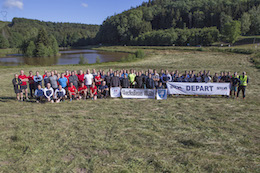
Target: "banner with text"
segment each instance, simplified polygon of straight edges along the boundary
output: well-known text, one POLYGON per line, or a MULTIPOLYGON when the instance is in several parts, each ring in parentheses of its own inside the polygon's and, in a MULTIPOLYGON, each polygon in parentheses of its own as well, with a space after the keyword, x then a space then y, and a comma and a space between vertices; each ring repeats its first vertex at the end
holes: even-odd
POLYGON ((149 89, 125 89, 125 88, 121 90, 121 94, 123 98, 131 98, 146 99, 155 99, 156 91, 157 90, 149 89))
POLYGON ((230 91, 230 83, 190 83, 172 82, 168 82, 167 85, 168 90, 168 94, 172 94, 189 95, 229 95, 230 91))
POLYGON ((113 98, 117 98, 121 96, 121 91, 120 87, 112 87, 110 90, 110 96, 113 98))

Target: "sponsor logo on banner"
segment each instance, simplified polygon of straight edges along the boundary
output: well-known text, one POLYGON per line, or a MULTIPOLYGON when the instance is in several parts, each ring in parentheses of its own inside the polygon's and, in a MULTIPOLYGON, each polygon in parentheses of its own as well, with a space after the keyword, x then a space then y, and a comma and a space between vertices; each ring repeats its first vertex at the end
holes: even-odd
POLYGON ((117 98, 121 96, 121 91, 120 87, 112 87, 110 90, 110 96, 113 98, 117 98))
POLYGON ((191 95, 229 95, 230 91, 230 83, 192 83, 172 82, 168 82, 167 85, 168 90, 168 94, 174 94, 191 95))
POLYGON ((163 100, 167 99, 167 90, 165 89, 158 89, 157 92, 157 100, 163 100))
POLYGON ((122 89, 121 92, 122 97, 125 98, 132 98, 147 99, 155 99, 156 90, 150 89, 122 89))

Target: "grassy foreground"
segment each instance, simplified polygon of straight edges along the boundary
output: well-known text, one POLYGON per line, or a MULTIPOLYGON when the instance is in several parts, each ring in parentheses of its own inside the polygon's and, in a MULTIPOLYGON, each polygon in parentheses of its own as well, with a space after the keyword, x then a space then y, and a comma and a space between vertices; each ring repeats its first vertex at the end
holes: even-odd
POLYGON ((22 67, 27 74, 29 70, 40 71, 56 69, 62 71, 69 69, 81 69, 86 70, 89 66, 16 67, 0 68, 0 139, 0 172, 144 172, 260 172, 260 122, 260 89, 259 70, 250 61, 249 55, 214 52, 209 52, 165 50, 145 50, 151 53, 146 59, 130 63, 110 63, 90 66, 90 68, 103 69, 109 69, 134 68, 138 70, 150 68, 176 70, 182 71, 187 70, 211 70, 212 74, 221 71, 246 71, 251 80, 247 90, 247 98, 244 102, 241 98, 237 100, 222 98, 194 98, 187 97, 175 98, 171 97, 164 101, 150 100, 134 100, 112 99, 92 101, 75 101, 71 103, 67 102, 59 104, 38 104, 26 102, 20 103, 15 101, 11 81, 14 73, 18 73, 22 67))

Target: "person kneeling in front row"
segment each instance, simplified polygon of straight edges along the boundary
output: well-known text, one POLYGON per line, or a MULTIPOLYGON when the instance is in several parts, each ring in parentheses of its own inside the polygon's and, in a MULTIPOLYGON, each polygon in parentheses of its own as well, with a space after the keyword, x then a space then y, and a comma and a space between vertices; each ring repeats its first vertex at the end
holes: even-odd
POLYGON ((42 101, 44 97, 44 91, 41 86, 42 85, 38 85, 38 86, 35 92, 36 100, 37 103, 42 102, 42 101))
POLYGON ((90 88, 90 95, 91 99, 96 100, 97 100, 97 87, 96 87, 94 82, 93 82, 91 87, 90 88))
POLYGON ((49 83, 47 83, 47 86, 44 90, 44 95, 48 102, 49 102, 53 103, 54 101, 53 102, 53 97, 54 91, 52 87, 51 89, 51 84, 49 83))
POLYGON ((58 88, 58 89, 55 90, 55 92, 54 96, 56 100, 56 103, 59 103, 61 101, 65 101, 66 95, 66 93, 65 88, 64 90, 60 84, 58 88))
POLYGON ((87 92, 88 94, 88 89, 86 85, 85 86, 83 82, 82 82, 79 87, 78 89, 79 99, 80 99, 84 98, 82 99, 86 100, 87 92))
POLYGON ((71 81, 69 88, 68 86, 69 97, 71 102, 73 99, 77 99, 77 90, 75 86, 74 86, 72 82, 71 81))
POLYGON ((105 81, 103 81, 101 86, 98 90, 99 99, 100 98, 107 98, 109 90, 108 86, 107 86, 105 81))

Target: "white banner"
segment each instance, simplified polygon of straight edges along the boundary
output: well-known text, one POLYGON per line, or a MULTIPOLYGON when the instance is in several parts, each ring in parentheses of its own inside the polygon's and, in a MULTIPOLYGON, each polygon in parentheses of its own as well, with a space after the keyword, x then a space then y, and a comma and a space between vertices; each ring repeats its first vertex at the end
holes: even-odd
POLYGON ((230 93, 230 83, 195 83, 177 82, 168 82, 167 84, 168 94, 172 94, 191 95, 229 95, 230 93))
POLYGON ((157 89, 157 100, 166 100, 167 98, 167 90, 165 89, 157 89))
POLYGON ((120 87, 112 87, 110 90, 110 96, 113 98, 117 98, 121 96, 121 91, 120 87))
POLYGON ((146 99, 155 99, 156 91, 157 90, 149 89, 127 89, 125 88, 121 90, 121 94, 123 98, 131 98, 146 99))

